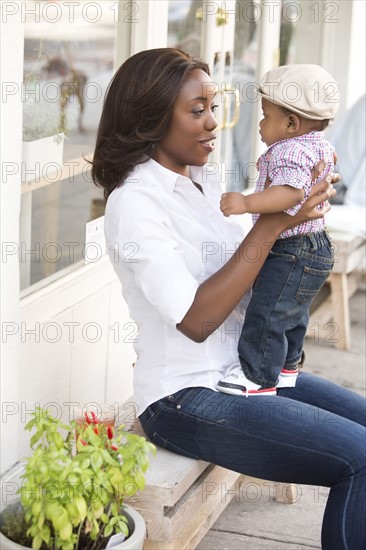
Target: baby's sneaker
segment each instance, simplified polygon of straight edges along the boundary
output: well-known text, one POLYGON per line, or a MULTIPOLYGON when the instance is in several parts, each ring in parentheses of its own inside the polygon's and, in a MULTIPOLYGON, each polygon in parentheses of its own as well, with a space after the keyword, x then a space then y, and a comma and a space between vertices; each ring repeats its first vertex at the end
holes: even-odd
POLYGON ((297 366, 297 365, 293 368, 286 368, 288 369, 283 368, 280 373, 276 384, 276 388, 289 387, 295 387, 298 374, 299 374, 299 370, 297 366))
POLYGON ((276 387, 265 388, 248 380, 244 374, 240 365, 233 365, 229 370, 227 376, 219 381, 216 387, 221 392, 229 394, 249 397, 250 396, 269 396, 276 395, 276 387))

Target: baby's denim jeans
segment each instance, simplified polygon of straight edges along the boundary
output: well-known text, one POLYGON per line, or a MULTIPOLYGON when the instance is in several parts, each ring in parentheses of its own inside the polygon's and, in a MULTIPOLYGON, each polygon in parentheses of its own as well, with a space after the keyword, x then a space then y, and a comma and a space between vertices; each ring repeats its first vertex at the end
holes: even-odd
POLYGON ((238 346, 239 358, 244 372, 248 379, 264 387, 271 387, 275 385, 279 374, 282 368, 293 368, 301 359, 304 339, 309 320, 309 306, 330 274, 334 262, 331 242, 326 232, 322 231, 280 239, 276 241, 255 282, 250 302, 248 306, 243 327, 238 346))

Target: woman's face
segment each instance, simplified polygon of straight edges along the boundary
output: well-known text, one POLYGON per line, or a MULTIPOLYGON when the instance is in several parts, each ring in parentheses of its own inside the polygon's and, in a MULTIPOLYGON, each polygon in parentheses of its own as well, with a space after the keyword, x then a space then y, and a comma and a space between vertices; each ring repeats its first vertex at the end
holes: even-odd
POLYGON ((156 146, 153 156, 155 160, 165 167, 182 175, 189 177, 189 165, 201 166, 207 163, 209 154, 214 150, 215 130, 217 124, 214 114, 216 107, 215 98, 217 87, 206 73, 199 69, 195 69, 182 87, 175 103, 170 128, 164 139, 156 146))

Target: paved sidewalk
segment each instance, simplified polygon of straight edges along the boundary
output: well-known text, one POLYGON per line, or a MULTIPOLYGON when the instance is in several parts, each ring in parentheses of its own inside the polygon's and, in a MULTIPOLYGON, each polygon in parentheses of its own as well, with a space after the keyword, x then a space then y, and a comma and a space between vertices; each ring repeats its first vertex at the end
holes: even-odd
MULTIPOLYGON (((304 550, 321 548, 320 539, 321 523, 328 492, 327 488, 302 485, 298 486, 298 499, 294 505, 286 505, 275 502, 273 498, 273 490, 270 485, 260 486, 254 483, 250 483, 241 489, 238 497, 233 500, 201 542, 196 550, 304 550)), ((350 351, 337 350, 331 344, 323 342, 316 343, 311 339, 307 339, 305 344, 306 356, 306 370, 348 387, 365 396, 366 376, 365 343, 366 292, 358 291, 350 301, 351 331, 352 346, 350 351)))

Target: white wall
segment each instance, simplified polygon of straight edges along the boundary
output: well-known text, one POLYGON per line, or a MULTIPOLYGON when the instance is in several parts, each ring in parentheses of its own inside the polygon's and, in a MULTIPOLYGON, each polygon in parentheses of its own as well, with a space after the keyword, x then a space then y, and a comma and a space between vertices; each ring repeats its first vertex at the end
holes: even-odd
POLYGON ((19 402, 21 406, 20 421, 18 425, 18 451, 20 458, 29 452, 29 434, 24 432, 24 424, 30 420, 29 413, 38 405, 50 409, 52 413, 68 421, 76 404, 92 402, 114 404, 123 402, 132 395, 132 363, 136 360, 129 334, 133 326, 120 290, 120 283, 116 278, 109 260, 106 256, 96 266, 86 266, 21 301, 20 315, 21 327, 19 378, 19 402))
POLYGON ((2 336, 1 347, 1 470, 5 470, 17 459, 17 410, 19 405, 18 394, 18 336, 13 336, 5 346, 7 329, 17 331, 19 324, 19 269, 16 251, 19 239, 20 185, 19 169, 21 160, 22 113, 20 99, 20 87, 22 80, 22 64, 14 63, 14 59, 23 59, 23 27, 18 16, 13 16, 5 23, 4 5, 2 1, 0 5, 1 35, 0 51, 1 55, 1 87, 2 91, 1 104, 1 167, 2 171, 1 186, 1 293, 0 299, 2 336), (12 89, 14 93, 10 95, 3 93, 12 89), (10 171, 14 172, 11 176, 10 171))

